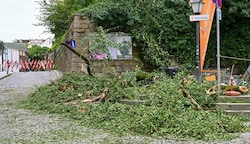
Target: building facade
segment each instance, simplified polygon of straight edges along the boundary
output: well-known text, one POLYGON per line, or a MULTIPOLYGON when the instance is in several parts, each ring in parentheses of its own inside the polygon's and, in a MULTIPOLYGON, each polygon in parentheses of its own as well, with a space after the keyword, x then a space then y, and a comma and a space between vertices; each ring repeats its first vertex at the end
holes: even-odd
POLYGON ((21 68, 22 64, 23 61, 27 61, 28 59, 28 51, 26 45, 27 44, 21 43, 3 43, 3 45, 1 49, 1 54, 0 58, 1 66, 1 71, 12 72, 19 72, 21 68))
POLYGON ((52 46, 53 40, 52 38, 48 38, 46 39, 17 39, 13 41, 16 43, 23 43, 27 45, 27 48, 30 48, 35 45, 43 47, 46 47, 51 48, 52 46))

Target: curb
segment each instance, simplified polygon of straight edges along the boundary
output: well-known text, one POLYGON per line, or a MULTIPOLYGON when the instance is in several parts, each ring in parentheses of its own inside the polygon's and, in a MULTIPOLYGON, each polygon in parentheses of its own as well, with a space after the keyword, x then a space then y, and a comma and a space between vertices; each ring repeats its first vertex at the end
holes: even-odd
POLYGON ((0 78, 0 80, 1 80, 11 75, 11 73, 8 74, 0 78))

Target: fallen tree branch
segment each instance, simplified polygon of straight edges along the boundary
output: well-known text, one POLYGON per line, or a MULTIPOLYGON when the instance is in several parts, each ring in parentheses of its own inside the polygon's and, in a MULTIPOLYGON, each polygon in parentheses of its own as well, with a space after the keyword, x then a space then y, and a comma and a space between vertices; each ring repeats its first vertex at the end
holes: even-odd
POLYGON ((73 48, 66 43, 61 43, 61 45, 66 47, 67 48, 72 52, 78 56, 83 60, 84 60, 84 61, 87 65, 87 69, 88 75, 94 76, 91 74, 90 67, 90 63, 88 59, 81 54, 79 53, 73 48))
POLYGON ((188 97, 193 105, 196 106, 197 110, 202 111, 203 110, 201 106, 196 102, 186 89, 184 88, 185 82, 187 82, 189 81, 185 78, 184 78, 181 83, 181 84, 180 88, 182 92, 183 92, 186 97, 188 97))
POLYGON ((88 68, 85 68, 84 64, 81 64, 81 72, 82 72, 87 75, 89 75, 89 73, 87 69, 88 68))
POLYGON ((216 96, 217 92, 216 93, 217 88, 217 84, 207 90, 204 91, 206 91, 206 95, 207 94, 210 96, 216 96))
POLYGON ((78 95, 71 97, 64 102, 72 102, 72 101, 80 98, 84 96, 82 94, 78 94, 78 95))
MULTIPOLYGON (((87 98, 81 101, 82 103, 95 102, 97 101, 102 102, 106 96, 108 92, 108 88, 106 87, 100 95, 92 98, 91 97, 89 93, 90 92, 86 92, 87 96, 87 98)), ((71 101, 76 99, 82 97, 82 94, 78 94, 78 95, 73 97, 66 101, 67 102, 63 104, 66 106, 70 106, 68 105, 75 107, 79 107, 79 105, 80 105, 78 101, 71 101)))
POLYGON ((185 95, 186 96, 188 97, 193 105, 195 105, 198 110, 201 111, 203 110, 201 107, 193 98, 188 92, 186 89, 184 89, 183 85, 181 85, 181 89, 185 95))
POLYGON ((67 102, 63 104, 66 106, 70 106, 78 108, 80 106, 79 102, 75 101, 70 101, 72 102, 67 102))
POLYGON ((107 87, 103 90, 102 94, 91 99, 91 98, 86 99, 82 100, 83 103, 92 102, 96 102, 97 101, 102 102, 106 96, 108 92, 108 88, 107 87))

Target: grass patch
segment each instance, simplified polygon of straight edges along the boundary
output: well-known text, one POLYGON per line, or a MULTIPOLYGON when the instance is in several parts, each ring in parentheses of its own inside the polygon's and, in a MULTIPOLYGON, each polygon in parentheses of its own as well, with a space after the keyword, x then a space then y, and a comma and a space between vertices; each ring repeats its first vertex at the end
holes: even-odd
MULTIPOLYGON (((50 113, 57 113, 76 121, 85 126, 93 128, 98 128, 103 129, 117 135, 123 136, 128 134, 148 136, 156 138, 184 138, 200 140, 228 140, 234 138, 236 133, 247 131, 248 127, 243 123, 250 120, 244 116, 234 116, 228 115, 219 109, 212 112, 206 111, 197 111, 195 107, 180 89, 183 82, 183 77, 180 72, 175 78, 171 79, 164 73, 157 72, 149 74, 147 78, 141 80, 135 79, 140 70, 134 70, 136 71, 124 73, 117 77, 111 74, 107 74, 100 77, 90 77, 77 72, 71 73, 64 73, 63 77, 57 80, 52 84, 39 87, 36 91, 28 96, 28 98, 20 103, 20 107, 50 113), (89 96, 96 96, 100 95, 105 87, 110 88, 104 102, 88 103, 80 103, 77 108, 72 106, 65 106, 65 103, 71 101, 79 102, 89 96), (143 96, 144 104, 127 105, 117 102, 121 99, 141 100, 143 96), (83 107, 87 112, 81 113, 80 111, 83 107), (157 81, 152 81, 153 76, 157 81)), ((214 83, 199 83, 194 80, 187 80, 184 87, 203 109, 214 108, 217 101, 217 96, 210 96, 204 91, 214 85, 214 83)))

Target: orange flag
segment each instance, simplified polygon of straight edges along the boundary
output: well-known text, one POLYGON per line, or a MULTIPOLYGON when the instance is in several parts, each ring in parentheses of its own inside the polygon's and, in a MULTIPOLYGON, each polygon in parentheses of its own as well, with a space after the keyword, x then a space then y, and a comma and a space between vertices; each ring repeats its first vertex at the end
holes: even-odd
POLYGON ((204 65, 206 53, 208 43, 211 29, 212 24, 214 16, 215 9, 216 7, 215 3, 213 3, 213 0, 203 0, 204 4, 205 2, 203 9, 201 13, 201 15, 209 15, 209 19, 204 21, 200 21, 200 68, 201 72, 202 72, 204 65))

